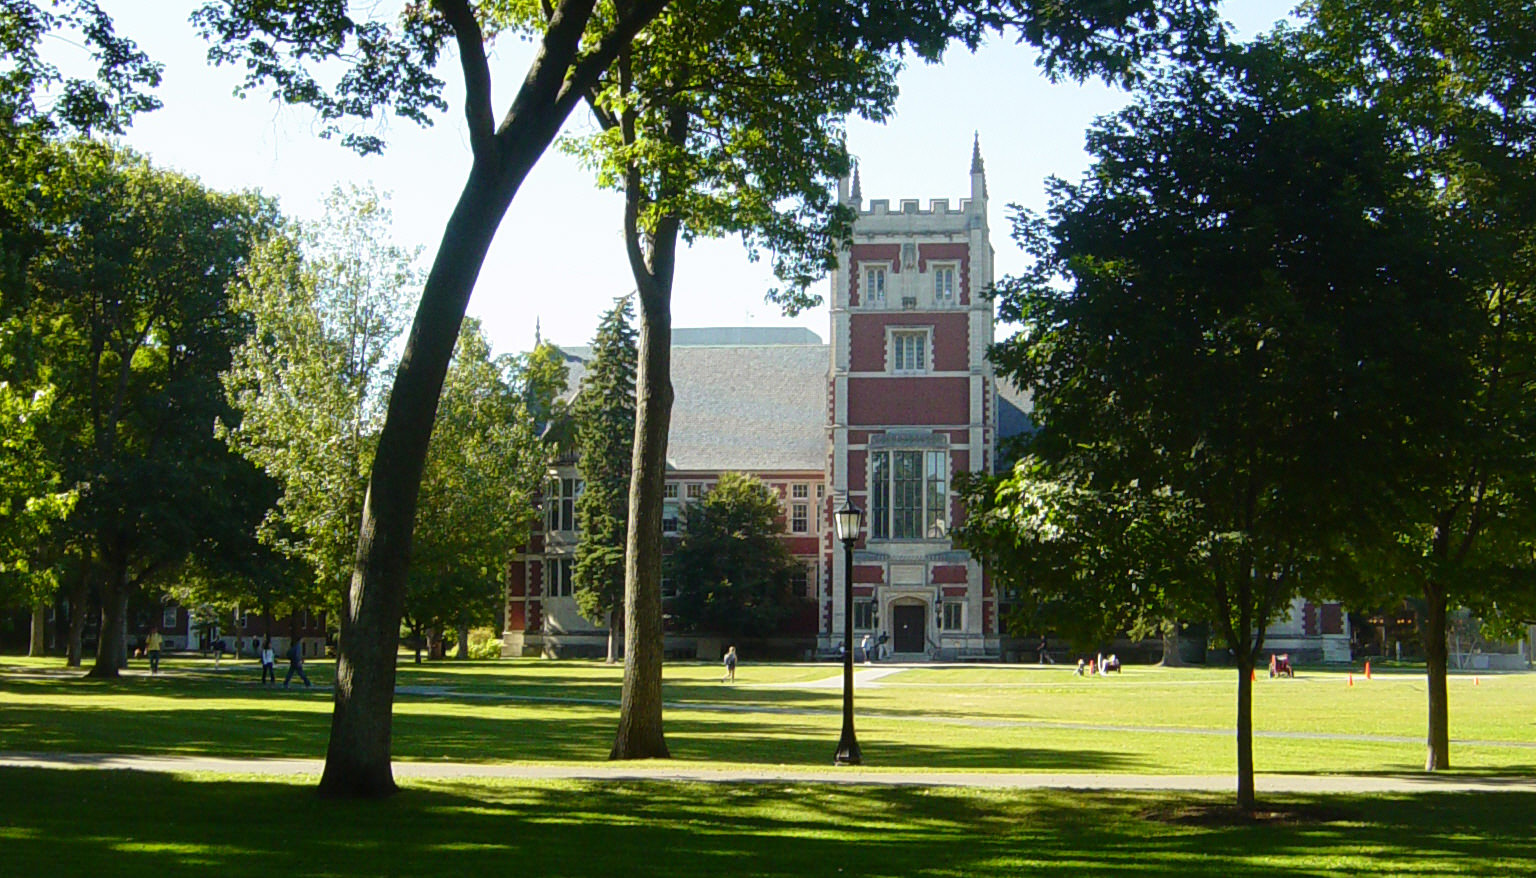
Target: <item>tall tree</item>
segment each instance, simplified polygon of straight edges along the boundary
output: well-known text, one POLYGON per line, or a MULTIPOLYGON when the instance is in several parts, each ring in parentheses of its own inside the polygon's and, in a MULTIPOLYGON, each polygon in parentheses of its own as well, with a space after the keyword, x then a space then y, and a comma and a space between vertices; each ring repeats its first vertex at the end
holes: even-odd
POLYGON ((777 495, 757 477, 742 473, 726 472, 703 500, 685 507, 684 529, 665 565, 676 594, 671 603, 672 613, 682 630, 731 637, 762 637, 770 634, 795 611, 792 580, 799 565, 781 540, 783 508, 777 495))
POLYGON ((1315 0, 1306 35, 1316 63, 1354 89, 1405 132, 1420 174, 1434 181, 1450 224, 1469 251, 1461 273, 1480 293, 1478 312, 1461 352, 1473 378, 1456 427, 1417 445, 1424 457, 1395 488, 1389 508, 1400 515, 1370 584, 1395 596, 1423 599, 1427 676, 1426 771, 1450 767, 1447 625, 1449 614, 1463 604, 1490 618, 1536 618, 1536 436, 1536 212, 1536 25, 1527 11, 1471 0, 1416 3, 1403 0, 1315 0))
MULTIPOLYGON (((47 605, 60 585, 58 560, 45 549, 54 544, 51 533, 66 517, 78 496, 76 488, 66 485, 56 460, 51 457, 42 431, 52 400, 52 388, 28 395, 13 388, 7 381, 0 380, 0 493, 0 607, 25 606, 33 611, 29 655, 44 655, 45 633, 41 626, 47 605)), ((0 357, 4 356, 3 339, 0 339, 0 357)))
POLYGON ((503 572, 515 548, 525 543, 537 516, 536 501, 553 458, 551 446, 542 440, 524 398, 544 395, 539 388, 529 393, 526 361, 492 357, 490 346, 478 322, 467 318, 447 379, 429 454, 414 537, 417 549, 410 573, 405 606, 407 619, 418 629, 455 630, 464 656, 469 628, 493 622, 503 593, 503 572))
POLYGON ((39 338, 38 361, 58 390, 59 444, 55 452, 70 479, 86 485, 69 521, 81 545, 89 545, 90 566, 102 593, 103 623, 93 675, 115 677, 124 653, 124 614, 131 594, 177 566, 230 511, 220 489, 234 460, 212 434, 216 417, 229 414, 217 381, 245 327, 230 307, 226 287, 243 265, 255 240, 272 228, 276 214, 270 203, 251 195, 230 195, 209 191, 192 179, 155 168, 131 152, 99 144, 72 142, 48 189, 59 201, 48 215, 69 217, 67 234, 51 234, 28 268, 27 320, 50 331, 39 338))
MULTIPOLYGON (((271 82, 279 98, 316 106, 330 134, 365 152, 383 148, 379 136, 342 128, 348 119, 373 119, 385 109, 422 123, 444 105, 433 69, 450 43, 458 50, 473 165, 433 262, 393 389, 370 479, 347 618, 357 635, 341 645, 331 739, 321 789, 331 796, 384 796, 396 790, 389 767, 390 723, 398 629, 416 500, 438 397, 461 319, 494 231, 527 175, 578 102, 602 88, 604 77, 622 78, 618 58, 667 5, 667 0, 561 0, 542 4, 460 0, 400 3, 393 17, 353 17, 345 3, 229 0, 208 3, 196 15, 216 61, 247 64, 249 87, 271 82), (503 31, 521 35, 539 44, 534 59, 500 123, 493 108, 486 40, 503 31)), ((1174 34, 1208 32, 1215 0, 1134 0, 1064 4, 1051 0, 978 3, 992 18, 1022 21, 1027 40, 1044 47, 1052 69, 1123 69, 1148 48, 1171 42, 1174 34)), ((824 33, 843 34, 849 24, 875 30, 919 31, 934 52, 963 24, 975 39, 976 15, 946 2, 837 2, 822 2, 824 33)), ((644 476, 649 518, 642 533, 648 582, 659 588, 660 475, 644 476)), ((654 367, 665 354, 670 325, 652 325, 640 360, 654 367)), ((643 461, 663 460, 665 423, 652 407, 643 461)), ((655 707, 651 742, 660 742, 659 689, 647 682, 644 702, 655 707)), ((659 631, 659 594, 647 598, 646 631, 659 631)), ((693 72, 708 81, 745 69, 733 64, 693 72)), ((651 266, 670 277, 670 245, 664 245, 651 266)), ((659 680, 659 653, 646 649, 647 680, 659 680)), ((631 529, 640 519, 631 508, 631 529)))
POLYGON ((881 119, 892 107, 900 54, 909 51, 934 61, 953 39, 973 46, 987 27, 1017 27, 1022 38, 1044 49, 1041 62, 1052 75, 1130 77, 1142 54, 1187 34, 1197 44, 1210 34, 1210 4, 1115 3, 1108 9, 1089 4, 994 3, 774 2, 756 5, 745 15, 737 4, 699 0, 675 3, 657 17, 645 41, 620 52, 612 74, 589 98, 603 131, 582 146, 603 184, 625 191, 625 241, 639 297, 641 319, 635 440, 626 561, 626 671, 613 758, 647 758, 667 755, 661 719, 661 525, 666 449, 672 398, 670 379, 671 292, 678 240, 740 233, 754 259, 762 249, 770 252, 783 287, 768 296, 792 313, 817 301, 808 286, 834 265, 852 218, 849 209, 832 201, 832 182, 849 169, 841 129, 848 114, 881 119))
POLYGON ((581 614, 594 622, 605 622, 608 629, 607 662, 616 662, 616 613, 622 606, 624 594, 625 544, 628 528, 628 504, 635 419, 635 397, 637 358, 637 334, 631 322, 633 296, 624 296, 603 316, 592 344, 591 355, 572 406, 579 463, 584 486, 575 503, 579 534, 571 582, 581 614))
POLYGON ((259 2, 208 3, 194 16, 213 46, 213 61, 247 64, 249 88, 271 82, 282 99, 313 105, 325 121, 324 135, 341 134, 347 144, 367 153, 384 147, 380 137, 355 130, 342 132, 343 122, 387 111, 424 123, 445 105, 434 69, 450 45, 457 50, 465 93, 465 114, 474 161, 430 269, 395 378, 368 483, 337 671, 334 714, 321 791, 332 796, 379 797, 396 791, 390 766, 390 723, 398 638, 418 493, 439 396, 467 303, 495 230, 529 172, 571 112, 627 46, 665 4, 665 0, 640 0, 617 9, 588 0, 563 0, 543 5, 462 0, 399 3, 382 17, 351 16, 345 2, 259 2), (486 41, 504 31, 535 40, 539 49, 500 122, 496 119, 486 41), (340 62, 342 73, 332 84, 322 81, 340 62))
MULTIPOLYGON (((1409 447, 1454 425, 1465 376, 1455 354, 1470 311, 1429 187, 1403 155, 1397 129, 1316 74, 1289 40, 1281 36, 1154 79, 1130 108, 1095 125, 1087 142, 1096 163, 1080 184, 1053 183, 1050 216, 1023 219, 1016 230, 1037 260, 1030 274, 1003 285, 1003 316, 1024 325, 995 355, 1001 372, 1034 389, 1040 429, 1008 483, 1017 500, 996 505, 1016 526, 1044 532, 1062 520, 1028 514, 1030 503, 1059 512, 1058 493, 1121 513, 1075 518, 1082 523, 1104 522, 1112 543, 1130 528, 1146 529, 1173 558, 1162 587, 1210 619, 1237 663, 1238 805, 1253 808, 1252 678, 1266 630, 1293 596, 1334 588, 1352 550, 1381 540, 1370 505, 1415 458, 1409 447)), ((1125 587, 1118 599, 1134 605, 1145 596, 1125 587)))
POLYGON ((262 528, 263 541, 312 569, 315 579, 296 597, 308 607, 340 609, 351 571, 367 480, 385 408, 387 384, 419 274, 414 267, 417 253, 390 243, 392 219, 385 196, 369 188, 337 187, 326 197, 324 217, 312 224, 295 223, 262 243, 236 283, 236 305, 252 324, 252 334, 237 348, 223 382, 231 405, 241 412, 238 421, 221 425, 220 434, 230 447, 267 472, 282 489, 262 528))

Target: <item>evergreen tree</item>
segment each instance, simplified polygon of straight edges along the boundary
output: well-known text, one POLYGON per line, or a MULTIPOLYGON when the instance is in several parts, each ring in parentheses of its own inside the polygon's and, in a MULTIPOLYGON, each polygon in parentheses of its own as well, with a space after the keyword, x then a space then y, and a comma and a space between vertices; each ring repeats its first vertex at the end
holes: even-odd
POLYGON ((637 333, 631 322, 632 296, 624 296, 604 315, 592 344, 592 356, 574 404, 575 436, 585 486, 575 505, 581 539, 576 551, 572 582, 580 613, 591 621, 608 621, 608 662, 616 661, 614 612, 622 604, 624 588, 624 547, 627 531, 634 428, 637 333))

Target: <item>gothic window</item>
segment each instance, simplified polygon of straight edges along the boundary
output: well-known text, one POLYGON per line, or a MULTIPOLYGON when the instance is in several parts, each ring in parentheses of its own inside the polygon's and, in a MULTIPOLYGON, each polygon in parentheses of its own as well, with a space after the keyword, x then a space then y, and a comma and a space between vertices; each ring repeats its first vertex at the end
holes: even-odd
POLYGON ((940 265, 933 267, 932 271, 934 282, 934 298, 936 303, 943 304, 949 304, 955 302, 956 270, 953 265, 940 265))
POLYGON ((872 539, 941 539, 947 532, 947 453, 943 451, 897 451, 873 451, 871 458, 870 535, 872 539))
POLYGON ((927 328, 919 330, 894 330, 890 332, 891 370, 898 373, 919 373, 927 371, 929 336, 927 328))
POLYGON ((863 300, 865 305, 873 307, 883 307, 885 300, 886 269, 882 266, 865 266, 864 271, 863 300))

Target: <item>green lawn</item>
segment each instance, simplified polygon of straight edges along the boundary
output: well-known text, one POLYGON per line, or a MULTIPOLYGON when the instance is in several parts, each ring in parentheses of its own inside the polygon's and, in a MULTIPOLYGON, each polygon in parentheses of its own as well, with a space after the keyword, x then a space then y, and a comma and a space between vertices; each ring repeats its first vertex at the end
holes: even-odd
POLYGON ((1211 797, 747 784, 415 782, 389 801, 368 803, 319 801, 308 786, 286 781, 108 772, 11 769, 0 773, 0 844, 8 875, 303 876, 489 875, 606 876, 990 875, 1109 876, 1355 875, 1498 876, 1528 874, 1536 847, 1527 825, 1536 794, 1289 798, 1278 804, 1321 809, 1321 818, 1261 825, 1190 825, 1151 817, 1212 802, 1211 797))
MULTIPOLYGON (((858 732, 868 770, 1086 771, 1218 775, 1232 770, 1235 679, 1231 670, 1130 668, 1120 677, 1079 679, 1063 668, 993 666, 902 670, 858 690, 858 732)), ((105 683, 62 677, 55 662, 0 662, 0 750, 201 754, 242 757, 323 755, 331 710, 329 691, 260 687, 250 662, 213 670, 210 663, 191 660, 168 663, 168 674, 105 683)), ((598 663, 526 661, 401 665, 394 729, 395 755, 402 760, 506 761, 592 761, 605 759, 615 725, 622 669, 598 663)), ((1405 673, 1364 675, 1303 670, 1295 679, 1260 679, 1255 686, 1256 767, 1262 772, 1373 773, 1415 771, 1422 765, 1425 705, 1423 677, 1405 673)), ((681 662, 666 666, 667 737, 675 759, 700 762, 824 766, 836 741, 841 707, 836 665, 744 665, 736 685, 722 685, 715 666, 681 662)), ((1458 772, 1536 776, 1536 674, 1455 675, 1451 680, 1452 762, 1458 772)), ((312 679, 328 684, 330 665, 310 663, 312 679)))
MULTIPOLYGON (((1528 830, 1536 791, 1536 673, 1452 677, 1453 773, 1521 778, 1503 794, 1263 797, 1264 806, 1303 815, 1254 825, 1164 819, 1228 802, 1227 796, 755 784, 409 781, 401 795, 380 803, 322 802, 313 795, 312 779, 38 769, 0 769, 0 872, 19 875, 455 875, 480 869, 531 875, 1355 875, 1508 875, 1529 873, 1536 844, 1528 830)), ((982 666, 900 670, 858 691, 858 730, 871 780, 887 769, 1227 774, 1233 770, 1231 670, 1128 668, 1122 677, 1083 679, 1062 668, 982 666)), ((108 684, 62 674, 57 660, 0 659, 0 750, 319 758, 324 752, 331 708, 329 691, 260 687, 254 664, 173 659, 159 678, 135 674, 108 684)), ((520 661, 402 665, 393 735, 400 760, 603 762, 615 728, 621 669, 597 663, 520 661)), ((675 759, 689 762, 826 768, 840 725, 839 666, 744 664, 735 685, 722 685, 716 666, 681 662, 665 668, 666 730, 675 759)), ((1256 682, 1256 762, 1259 772, 1389 773, 1417 771, 1422 759, 1424 680, 1408 672, 1374 676, 1303 670, 1296 679, 1256 682)), ((321 687, 330 683, 332 667, 319 661, 308 668, 321 687)))

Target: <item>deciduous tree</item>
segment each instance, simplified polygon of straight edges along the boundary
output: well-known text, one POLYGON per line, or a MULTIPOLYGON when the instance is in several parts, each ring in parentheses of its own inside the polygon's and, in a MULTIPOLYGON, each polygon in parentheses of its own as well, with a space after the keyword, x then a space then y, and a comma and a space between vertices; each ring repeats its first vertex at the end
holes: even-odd
POLYGON ((683 533, 664 564, 676 594, 670 604, 673 616, 683 631, 731 637, 760 637, 768 635, 795 610, 791 581, 799 565, 780 538, 783 510, 778 497, 762 480, 747 474, 727 472, 701 501, 685 506, 683 533))
POLYGON ((1460 606, 1472 607, 1479 616, 1506 621, 1536 619, 1536 381, 1536 177, 1536 24, 1526 10, 1469 0, 1417 3, 1404 0, 1316 0, 1307 36, 1317 66, 1336 75, 1402 129, 1420 174, 1436 182, 1449 233, 1458 235, 1467 251, 1460 275, 1479 290, 1479 306, 1461 353, 1472 377, 1455 429, 1419 438, 1420 462, 1400 479, 1384 506, 1397 516, 1367 581, 1374 599, 1411 597, 1423 600, 1427 679, 1426 771, 1450 767, 1447 621, 1460 606))
MULTIPOLYGON (((1251 680, 1267 628, 1295 596, 1337 587, 1352 550, 1383 538, 1369 507, 1416 459, 1409 447, 1453 426, 1467 374, 1455 355, 1471 309, 1428 182, 1415 175, 1394 127, 1313 71, 1288 38, 1278 37, 1155 78, 1130 108, 1095 125, 1087 141, 1096 163, 1080 184, 1054 183, 1049 218, 1024 218, 1016 230, 1038 261, 1030 273, 1003 286, 1003 317, 1023 322, 1023 330, 996 353, 1000 372, 1034 389, 1040 428, 994 509, 1044 544, 1067 522, 1103 528, 1063 554, 1070 565, 1081 564, 1081 545, 1136 545, 1143 529, 1171 560, 1153 582, 1210 619, 1237 663, 1238 804, 1254 807, 1251 680)), ((1144 603, 1135 575, 1096 584, 1102 595, 1132 606, 1144 603)))

